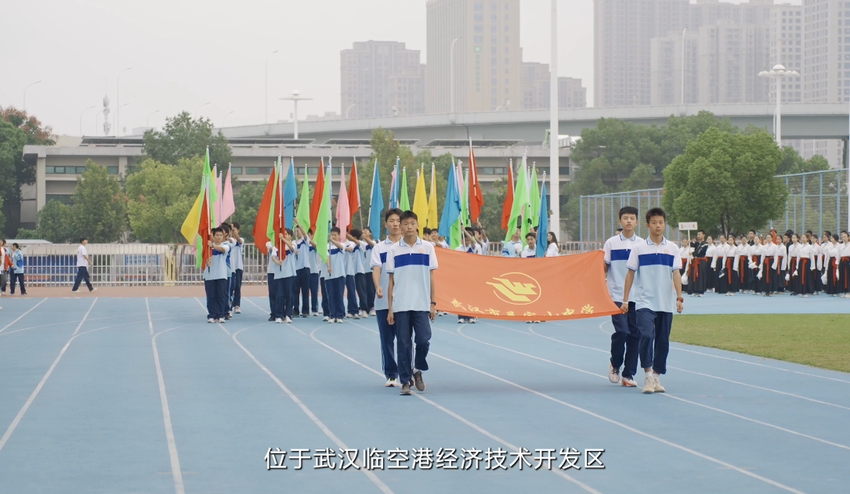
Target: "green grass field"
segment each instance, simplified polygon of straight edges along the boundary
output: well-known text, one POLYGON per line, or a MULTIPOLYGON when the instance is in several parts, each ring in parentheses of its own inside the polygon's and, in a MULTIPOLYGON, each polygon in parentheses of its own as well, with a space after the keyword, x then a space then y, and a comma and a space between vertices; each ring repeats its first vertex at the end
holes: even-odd
POLYGON ((674 318, 671 340, 683 343, 727 350, 846 372, 850 372, 850 314, 724 314, 720 315, 681 315, 674 318))

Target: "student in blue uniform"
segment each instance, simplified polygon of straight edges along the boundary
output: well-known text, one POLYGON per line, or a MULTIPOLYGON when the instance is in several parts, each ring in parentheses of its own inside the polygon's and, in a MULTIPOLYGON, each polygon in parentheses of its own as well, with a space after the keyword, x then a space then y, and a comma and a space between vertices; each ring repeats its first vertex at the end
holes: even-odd
POLYGON ((373 316, 375 315, 374 301, 375 297, 375 286, 372 277, 372 269, 370 265, 372 256, 372 252, 376 244, 375 240, 373 239, 370 227, 364 227, 362 232, 361 245, 363 252, 364 263, 363 261, 366 301, 367 308, 366 309, 367 314, 373 316))
POLYGON ((318 316, 318 299, 320 272, 320 265, 322 264, 319 260, 318 253, 316 249, 316 244, 313 240, 313 233, 312 229, 308 229, 307 236, 309 240, 308 263, 310 271, 309 277, 310 305, 311 311, 313 316, 318 316))
POLYGON ((648 240, 637 242, 631 250, 627 264, 628 272, 625 279, 621 309, 624 315, 629 312, 630 288, 636 281, 638 290, 635 301, 637 327, 640 333, 639 350, 640 361, 645 373, 643 393, 665 392, 665 388, 660 384, 660 375, 665 375, 674 307, 679 314, 683 309, 682 287, 680 274, 681 260, 679 250, 675 243, 664 238, 663 233, 666 226, 666 212, 660 208, 653 208, 646 212, 647 227, 650 234, 648 240))
MULTIPOLYGON (((227 276, 225 290, 225 319, 228 320, 232 318, 232 303, 231 294, 233 275, 234 272, 230 254, 228 254, 225 259, 227 270, 226 269, 227 276)), ((224 242, 230 246, 231 253, 236 242, 230 237, 230 227, 228 223, 221 223, 220 227, 224 233, 224 242)))
POLYGON ((385 213, 385 226, 388 232, 387 238, 375 244, 370 262, 372 273, 372 278, 375 288, 375 299, 374 304, 381 343, 382 369, 387 379, 385 386, 389 387, 398 386, 398 369, 395 358, 395 348, 396 330, 394 325, 388 322, 388 301, 387 293, 389 274, 386 269, 386 262, 389 249, 400 240, 401 236, 400 220, 401 210, 393 207, 385 213))
POLYGON ((292 241, 292 230, 286 229, 279 236, 282 243, 285 255, 279 257, 280 262, 279 269, 275 274, 276 292, 276 307, 278 307, 275 322, 278 323, 291 323, 293 312, 293 299, 295 296, 296 265, 297 251, 292 241))
POLYGON ((243 251, 244 243, 244 239, 239 236, 240 224, 237 222, 231 222, 231 236, 233 243, 231 254, 231 263, 233 271, 233 285, 231 288, 231 297, 233 309, 233 313, 237 314, 241 313, 241 292, 244 269, 243 251))
POLYGON ((327 278, 325 284, 327 288, 327 294, 330 317, 329 322, 336 323, 342 323, 345 316, 344 294, 346 273, 345 271, 344 252, 344 246, 339 242, 340 236, 340 229, 334 226, 330 232, 330 236, 328 245, 327 278))
POLYGON ((296 284, 293 316, 309 317, 310 309, 310 296, 309 292, 310 282, 310 253, 311 241, 300 226, 296 224, 295 228, 296 238, 295 247, 297 248, 298 254, 296 261, 296 284), (299 301, 301 302, 299 311, 299 301))
POLYGON ((227 299, 227 260, 230 249, 230 244, 224 240, 225 236, 223 229, 219 228, 212 229, 213 239, 209 241, 207 248, 211 249, 211 255, 208 259, 203 272, 208 311, 207 322, 211 323, 215 322, 224 323, 225 319, 227 299))
POLYGON ((358 296, 356 284, 356 276, 359 265, 362 261, 362 256, 360 253, 360 242, 349 233, 342 243, 344 250, 345 272, 345 286, 347 297, 346 318, 352 318, 359 319, 359 309, 358 296))
POLYGON ((10 292, 13 296, 15 292, 16 281, 19 285, 21 295, 27 295, 24 279, 25 267, 23 254, 18 243, 12 243, 11 248, 11 269, 10 292))
MULTIPOLYGON (((637 327, 635 301, 628 303, 628 313, 612 315, 612 322, 615 331, 611 336, 611 355, 609 361, 609 380, 613 383, 621 382, 623 387, 637 387, 634 378, 637 371, 637 364, 640 335, 637 327), (622 367, 622 381, 620 377, 620 368, 622 367)), ((620 308, 622 304, 624 283, 628 272, 627 264, 630 254, 636 243, 644 240, 633 232, 637 222, 638 210, 630 205, 619 209, 619 221, 623 231, 608 239, 603 246, 607 288, 611 297, 620 308)), ((637 293, 637 288, 633 287, 631 293, 637 293)))
POLYGON ((366 278, 367 266, 364 257, 364 250, 367 243, 363 241, 363 232, 359 229, 352 229, 350 233, 350 241, 357 243, 357 248, 353 251, 354 255, 353 259, 356 265, 356 271, 354 277, 358 303, 358 317, 363 318, 368 317, 369 307, 367 300, 366 278))
POLYGON ((425 384, 421 373, 429 368, 426 358, 430 347, 431 332, 430 323, 435 318, 436 302, 436 289, 433 277, 433 271, 438 268, 435 247, 429 242, 423 241, 418 235, 419 228, 417 215, 411 211, 404 211, 401 216, 402 238, 399 242, 392 245, 388 251, 386 268, 389 275, 387 292, 388 300, 388 324, 396 324, 399 379, 402 384, 401 395, 411 395, 409 379, 413 379, 415 388, 420 392, 425 390, 425 384), (411 363, 411 355, 415 350, 415 357, 411 363))

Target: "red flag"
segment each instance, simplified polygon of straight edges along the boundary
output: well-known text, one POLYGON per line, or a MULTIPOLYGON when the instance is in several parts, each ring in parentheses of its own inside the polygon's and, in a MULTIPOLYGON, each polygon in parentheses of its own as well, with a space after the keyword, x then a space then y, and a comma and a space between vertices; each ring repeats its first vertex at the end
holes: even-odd
POLYGON ((354 213, 359 210, 360 204, 359 187, 356 169, 356 161, 353 160, 349 178, 348 191, 349 213, 350 213, 349 224, 352 225, 354 213))
POLYGON ((482 192, 478 180, 474 154, 472 146, 472 141, 470 138, 469 151, 469 160, 468 199, 470 219, 473 224, 477 221, 484 203, 482 192))
POLYGON ((316 222, 320 207, 324 188, 324 175, 323 168, 324 170, 323 158, 320 162, 320 165, 314 190, 310 208, 310 227, 315 233, 316 229, 316 222))
MULTIPOLYGON (((512 173, 512 162, 508 168, 508 173, 506 193, 502 209, 501 220, 501 228, 507 230, 510 219, 513 202, 514 187, 512 173)), ((511 234, 514 232, 506 232, 511 234)))
POLYGON ((201 253, 202 257, 201 269, 206 269, 208 259, 211 257, 211 249, 208 244, 211 237, 210 229, 211 229, 209 210, 208 195, 207 191, 205 191, 201 206, 198 230, 198 235, 201 237, 202 249, 201 253))
MULTIPOLYGON (((273 199, 271 203, 270 214, 273 215, 272 221, 273 243, 278 249, 278 259, 285 259, 285 250, 283 247, 283 243, 280 239, 280 234, 283 233, 285 228, 283 219, 282 188, 281 184, 282 170, 278 170, 278 182, 273 199)), ((274 167, 278 167, 277 163, 274 167)))
POLYGON ((269 240, 267 233, 270 207, 274 198, 272 197, 275 185, 275 172, 273 167, 266 185, 254 224, 252 233, 256 248, 264 254, 268 254, 266 244, 269 240))

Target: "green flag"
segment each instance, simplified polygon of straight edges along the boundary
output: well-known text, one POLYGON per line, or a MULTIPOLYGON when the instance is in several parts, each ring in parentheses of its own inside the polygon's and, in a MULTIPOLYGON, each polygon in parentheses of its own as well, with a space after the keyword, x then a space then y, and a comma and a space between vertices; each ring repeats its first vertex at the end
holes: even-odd
POLYGON ((531 220, 531 226, 538 227, 540 214, 539 208, 540 204, 540 197, 538 179, 536 165, 532 165, 531 180, 529 184, 529 203, 531 206, 531 214, 529 215, 531 220))
MULTIPOLYGON (((525 159, 523 159, 523 164, 518 174, 517 182, 515 188, 514 197, 507 229, 506 234, 505 242, 509 241, 513 233, 518 226, 518 220, 519 216, 528 214, 530 208, 529 203, 529 196, 527 184, 527 171, 525 159)), ((524 222, 520 225, 521 233, 521 241, 524 241, 525 235, 528 231, 528 222, 524 222)))
POLYGON ((449 244, 452 249, 457 248, 462 242, 462 236, 460 224, 460 217, 450 226, 450 233, 449 244))
POLYGON ((301 193, 299 197, 298 207, 296 213, 296 220, 306 234, 310 227, 310 202, 308 176, 307 171, 305 167, 301 193))
MULTIPOLYGON (((316 230, 314 233, 314 241, 317 245, 316 249, 322 262, 328 263, 328 242, 331 218, 330 206, 331 202, 331 182, 330 180, 325 184, 316 221, 316 230)), ((331 169, 329 165, 326 176, 331 177, 331 169)))
POLYGON ((408 186, 406 174, 406 168, 403 168, 402 173, 402 178, 400 182, 401 189, 400 190, 400 196, 399 207, 402 211, 406 211, 410 210, 410 205, 408 193, 408 186))

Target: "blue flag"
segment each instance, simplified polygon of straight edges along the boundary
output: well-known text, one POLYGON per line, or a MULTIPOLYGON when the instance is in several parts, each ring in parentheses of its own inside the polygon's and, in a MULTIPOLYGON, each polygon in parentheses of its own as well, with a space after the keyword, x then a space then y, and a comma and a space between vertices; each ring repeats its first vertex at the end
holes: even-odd
MULTIPOLYGON (((544 181, 540 193, 540 200, 539 219, 536 243, 536 257, 544 257, 548 246, 548 207, 546 197, 546 189, 544 181)), ((531 185, 536 187, 536 183, 531 185)))
POLYGON ((438 233, 447 239, 451 238, 451 226, 457 221, 460 216, 461 210, 460 198, 457 185, 455 181, 455 175, 456 173, 454 165, 452 165, 447 182, 446 192, 443 209, 438 228, 438 233))
POLYGON ((399 206, 398 193, 399 195, 399 188, 398 186, 400 178, 398 174, 399 159, 397 156, 397 161, 395 165, 392 173, 390 194, 389 201, 389 208, 398 208, 399 206))
POLYGON ((374 235, 379 235, 381 230, 381 213, 384 207, 379 176, 378 165, 377 158, 374 167, 372 188, 371 193, 369 219, 369 227, 373 234, 374 235))
POLYGON ((284 213, 284 224, 285 228, 293 229, 293 217, 294 203, 297 198, 297 188, 294 167, 292 158, 291 158, 284 185, 283 191, 284 213))

